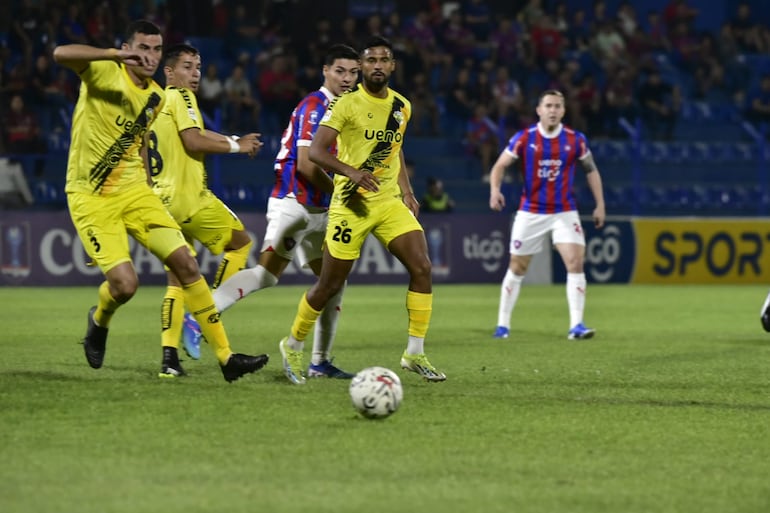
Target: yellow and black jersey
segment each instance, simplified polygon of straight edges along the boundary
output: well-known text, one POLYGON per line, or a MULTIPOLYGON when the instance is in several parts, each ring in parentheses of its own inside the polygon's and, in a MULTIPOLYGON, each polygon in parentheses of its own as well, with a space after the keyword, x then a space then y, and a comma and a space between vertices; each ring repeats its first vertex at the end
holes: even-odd
POLYGON ((80 75, 81 81, 79 97, 73 115, 71 144, 67 166, 66 191, 103 195, 112 195, 147 182, 146 170, 139 151, 146 132, 162 107, 164 96, 163 89, 152 79, 146 80, 144 88, 138 86, 131 80, 124 65, 113 61, 92 61, 80 75))

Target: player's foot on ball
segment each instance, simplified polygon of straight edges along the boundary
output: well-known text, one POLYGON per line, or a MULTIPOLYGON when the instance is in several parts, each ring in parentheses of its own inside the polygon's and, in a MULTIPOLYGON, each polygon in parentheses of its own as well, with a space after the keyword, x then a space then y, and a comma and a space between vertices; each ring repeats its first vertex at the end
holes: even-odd
POLYGON ((185 313, 183 320, 182 341, 184 350, 189 357, 196 360, 200 358, 201 354, 200 347, 202 336, 200 326, 191 313, 185 313))
POLYGON ((310 364, 308 368, 307 375, 308 378, 312 378, 325 377, 339 379, 352 379, 355 375, 340 369, 333 365, 331 360, 325 360, 318 364, 310 364))
POLYGON ((595 330, 591 328, 587 328, 583 323, 579 323, 569 330, 568 335, 568 339, 574 340, 575 339, 589 339, 593 337, 595 333, 595 330))
POLYGON ((108 328, 104 328, 97 325, 94 320, 94 314, 97 308, 96 306, 92 306, 88 313, 87 322, 87 332, 82 342, 84 347, 85 356, 89 364, 92 368, 97 369, 102 366, 106 350, 106 341, 108 332, 108 328))
POLYGON ((288 337, 284 337, 279 343, 279 347, 282 357, 282 362, 285 376, 294 384, 301 385, 306 383, 306 378, 302 375, 303 363, 303 352, 299 351, 293 350, 287 346, 288 337))
POLYGON ((428 360, 424 353, 416 354, 409 354, 405 351, 402 356, 400 363, 402 368, 421 375, 426 381, 438 382, 446 380, 446 375, 435 368, 428 360))
POLYGON ((509 337, 509 328, 507 328, 503 326, 497 326, 495 331, 493 335, 493 339, 494 338, 504 339, 509 337))
POLYGON ((173 347, 163 347, 163 357, 161 369, 158 375, 161 378, 175 378, 187 375, 179 361, 177 349, 173 347))

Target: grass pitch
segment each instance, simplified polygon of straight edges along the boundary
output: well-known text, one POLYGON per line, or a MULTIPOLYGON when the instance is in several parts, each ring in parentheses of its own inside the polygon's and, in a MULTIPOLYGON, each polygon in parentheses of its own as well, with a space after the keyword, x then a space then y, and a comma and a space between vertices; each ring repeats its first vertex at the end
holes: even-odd
POLYGON ((288 332, 303 287, 281 286, 255 294, 223 315, 235 351, 271 353, 268 367, 231 385, 225 382, 209 349, 200 361, 183 361, 189 377, 170 381, 157 379, 160 357, 158 325, 162 288, 144 287, 112 320, 104 369, 90 370, 78 342, 85 330, 87 308, 96 301, 96 288, 0 288, 2 320, 0 371, 0 512, 51 512, 104 513, 245 512, 563 512, 610 513, 765 512, 770 505, 770 336, 759 327, 758 312, 766 292, 766 286, 589 286, 586 321, 598 331, 590 341, 569 341, 564 286, 525 286, 514 314, 510 340, 491 339, 497 316, 498 285, 436 286, 434 312, 426 348, 432 362, 449 375, 446 383, 428 384, 398 367, 406 341, 405 286, 349 286, 335 349, 339 366, 350 371, 377 364, 399 372, 406 396, 399 412, 386 420, 361 419, 349 404, 346 381, 312 380, 304 387, 293 386, 282 376, 277 341, 288 332))

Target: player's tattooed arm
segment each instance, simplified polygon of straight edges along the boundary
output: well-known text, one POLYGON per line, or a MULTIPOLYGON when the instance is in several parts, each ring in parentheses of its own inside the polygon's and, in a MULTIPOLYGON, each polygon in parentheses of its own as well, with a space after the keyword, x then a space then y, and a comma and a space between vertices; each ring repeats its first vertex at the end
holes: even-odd
POLYGON ((593 157, 590 153, 580 161, 582 166, 586 173, 590 173, 598 170, 597 166, 593 157))

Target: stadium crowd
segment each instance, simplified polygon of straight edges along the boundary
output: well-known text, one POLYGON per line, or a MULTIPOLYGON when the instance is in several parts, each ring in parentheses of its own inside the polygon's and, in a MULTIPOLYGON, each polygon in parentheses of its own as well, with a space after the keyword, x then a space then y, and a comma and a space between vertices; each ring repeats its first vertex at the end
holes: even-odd
POLYGON ((205 68, 200 90, 201 107, 212 118, 218 110, 225 130, 279 134, 297 101, 318 86, 320 61, 326 45, 343 42, 357 48, 365 37, 376 32, 393 40, 399 64, 391 84, 413 101, 414 115, 410 130, 414 136, 437 135, 462 139, 468 152, 478 156, 483 169, 489 169, 491 157, 513 132, 534 121, 533 103, 539 91, 551 87, 564 91, 567 101, 567 123, 595 138, 623 138, 629 136, 620 119, 641 121, 648 139, 671 140, 684 102, 702 101, 758 124, 770 121, 770 69, 750 65, 744 56, 770 53, 770 28, 753 20, 750 2, 739 2, 717 32, 696 31, 699 10, 686 0, 671 0, 664 9, 640 12, 640 2, 622 2, 612 11, 605 0, 594 0, 591 9, 570 8, 567 1, 530 0, 505 2, 490 0, 437 1, 378 1, 376 12, 356 12, 356 1, 327 3, 302 1, 184 0, 105 1, 83 0, 22 0, 3 4, 0 29, 0 116, 3 120, 0 153, 41 153, 55 141, 68 137, 70 115, 77 92, 77 77, 52 64, 51 51, 58 44, 83 43, 106 47, 119 45, 122 35, 115 30, 138 18, 145 18, 163 27, 166 46, 186 40, 201 48, 205 68))

